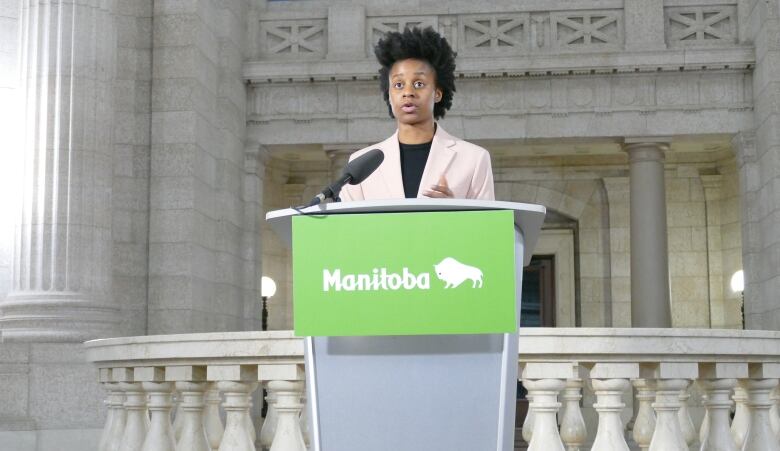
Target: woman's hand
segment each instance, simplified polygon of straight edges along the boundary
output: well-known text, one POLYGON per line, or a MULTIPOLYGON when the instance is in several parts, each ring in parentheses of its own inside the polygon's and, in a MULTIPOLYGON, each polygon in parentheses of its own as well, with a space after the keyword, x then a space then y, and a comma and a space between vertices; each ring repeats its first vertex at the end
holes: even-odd
POLYGON ((453 192, 449 189, 447 181, 443 174, 439 179, 438 184, 432 186, 427 190, 423 192, 423 196, 434 198, 454 198, 453 192))

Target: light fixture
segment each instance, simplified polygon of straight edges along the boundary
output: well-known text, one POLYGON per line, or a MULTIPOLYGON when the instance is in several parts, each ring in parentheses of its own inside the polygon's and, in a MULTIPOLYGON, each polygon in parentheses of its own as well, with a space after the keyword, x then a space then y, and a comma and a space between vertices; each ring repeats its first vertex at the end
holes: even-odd
POLYGON ((744 291, 744 274, 743 270, 737 270, 732 276, 730 280, 730 284, 731 290, 735 293, 740 293, 744 291))
POLYGON ((275 281, 271 278, 267 276, 262 276, 261 281, 261 297, 268 298, 273 297, 276 292, 276 285, 275 281))
POLYGON ((272 278, 266 276, 262 276, 261 281, 261 297, 262 301, 261 322, 261 330, 266 332, 268 325, 268 316, 267 299, 275 295, 276 291, 276 284, 272 278))

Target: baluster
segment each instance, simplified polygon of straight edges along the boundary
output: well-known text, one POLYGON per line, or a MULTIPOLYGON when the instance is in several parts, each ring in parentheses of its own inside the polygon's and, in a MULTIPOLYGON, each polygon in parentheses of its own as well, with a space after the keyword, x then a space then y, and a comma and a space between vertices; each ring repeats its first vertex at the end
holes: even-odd
POLYGON ((567 451, 579 451, 587 437, 585 424, 580 407, 580 401, 582 398, 581 390, 583 386, 582 379, 568 379, 563 393, 564 407, 564 412, 560 428, 560 434, 567 451))
POLYGON ((252 418, 252 411, 253 403, 250 395, 249 401, 248 399, 249 404, 248 411, 247 415, 245 416, 246 426, 245 426, 249 434, 251 442, 252 442, 253 446, 257 439, 256 429, 255 428, 254 421, 252 418))
POLYGON ((218 386, 224 395, 225 399, 223 405, 226 412, 226 423, 221 443, 218 449, 220 451, 254 451, 254 444, 251 438, 251 432, 247 429, 251 394, 257 387, 257 382, 249 382, 219 381, 218 386))
POLYGON ((534 417, 532 405, 533 404, 532 395, 529 393, 527 393, 526 398, 529 404, 527 413, 522 428, 522 437, 525 442, 529 444, 531 440, 533 432, 534 422, 534 417))
POLYGON ((729 428, 729 416, 732 403, 728 396, 736 383, 736 379, 702 379, 697 382, 706 393, 706 397, 704 403, 708 424, 701 429, 707 433, 701 440, 701 451, 738 451, 729 428))
POLYGON ((597 403, 592 406, 598 413, 599 419, 596 437, 593 444, 592 451, 630 451, 624 436, 624 430, 620 415, 625 405, 622 401, 622 393, 630 387, 629 381, 625 379, 591 379, 591 385, 597 397, 597 403))
POLYGON ((637 413, 632 432, 634 440, 642 451, 648 451, 655 428, 656 422, 656 418, 651 404, 655 399, 656 394, 654 388, 653 382, 648 379, 634 379, 633 384, 637 391, 636 398, 639 404, 637 413))
POLYGON ((682 433, 686 443, 690 447, 696 441, 697 433, 689 412, 688 403, 690 396, 685 388, 679 393, 680 408, 678 412, 678 419, 680 423, 682 433))
POLYGON ((208 384, 204 382, 196 382, 180 381, 175 383, 180 397, 177 418, 181 417, 180 421, 181 427, 177 443, 177 451, 210 451, 211 447, 207 437, 204 425, 204 395, 208 384))
POLYGON ((267 381, 264 384, 267 394, 265 402, 267 403, 266 417, 261 428, 260 437, 260 444, 264 450, 269 450, 272 444, 277 425, 277 416, 275 404, 276 404, 276 393, 271 390, 267 381))
POLYGON ((273 380, 269 382, 269 389, 276 392, 277 425, 270 451, 305 451, 306 449, 299 423, 299 417, 303 406, 300 401, 304 390, 304 383, 300 381, 287 381, 273 380))
POLYGON ((770 397, 772 401, 772 406, 770 409, 770 418, 772 429, 778 442, 780 442, 780 385, 773 390, 773 391, 770 397))
POLYGON ((746 391, 742 384, 738 384, 734 389, 733 399, 736 404, 735 413, 731 426, 731 433, 736 446, 740 450, 742 450, 749 427, 750 421, 750 416, 747 404, 748 399, 746 391))
POLYGON ((151 413, 151 424, 143 444, 142 451, 175 451, 176 447, 173 430, 171 422, 172 397, 173 383, 169 382, 143 382, 143 388, 150 394, 149 399, 148 408, 151 413))
POLYGON ((106 421, 99 441, 98 450, 103 451, 107 448, 108 437, 111 430, 112 430, 114 419, 114 410, 111 403, 114 389, 117 389, 117 383, 102 383, 107 393, 104 403, 107 407, 106 421))
POLYGON ((748 393, 748 399, 747 404, 750 414, 750 419, 748 431, 742 451, 780 451, 780 445, 771 429, 771 424, 769 416, 769 412, 773 401, 769 397, 770 393, 778 384, 778 379, 747 379, 742 382, 748 393))
POLYGON ((117 382, 103 382, 104 387, 107 392, 105 403, 107 407, 107 412, 105 425, 99 441, 98 450, 101 451, 108 451, 111 443, 112 434, 115 427, 114 425, 118 420, 119 413, 116 407, 117 401, 117 397, 119 397, 119 402, 123 402, 124 396, 117 382))
POLYGON ((121 441, 120 451, 141 451, 149 426, 149 420, 147 408, 147 397, 140 382, 131 383, 125 382, 120 384, 120 388, 125 392, 126 399, 124 405, 126 416, 126 422, 121 441))
POLYGON ((305 444, 308 449, 310 442, 309 415, 309 409, 308 400, 305 394, 302 397, 301 402, 303 403, 304 407, 301 413, 299 422, 305 444))
POLYGON ((176 443, 178 443, 181 437, 183 425, 182 400, 181 392, 175 391, 174 392, 173 402, 175 407, 174 412, 173 426, 174 436, 176 443))
POLYGON ((212 451, 218 450, 224 432, 224 428, 221 420, 219 406, 222 400, 219 390, 216 383, 210 383, 206 392, 205 402, 206 406, 204 414, 204 427, 209 445, 212 451))
MULTIPOLYGON (((699 429, 699 441, 702 445, 705 442, 706 438, 709 434, 710 420, 710 414, 709 409, 705 409, 705 410, 701 425, 699 429)), ((705 406, 708 400, 708 396, 705 392, 702 396, 702 405, 705 406)))
POLYGON ((689 385, 688 380, 682 379, 660 379, 657 381, 656 394, 656 402, 652 405, 656 413, 656 426, 649 449, 651 451, 688 451, 689 449, 682 434, 678 414, 680 408, 679 393, 689 385))
POLYGON ((122 438, 125 427, 127 415, 124 404, 126 400, 125 393, 118 388, 121 388, 117 385, 117 390, 110 402, 110 408, 114 408, 114 417, 111 429, 108 436, 105 448, 100 451, 119 451, 122 443, 122 438))
POLYGON ((557 426, 556 415, 561 405, 557 400, 558 394, 565 386, 565 381, 558 379, 544 379, 532 380, 524 379, 524 384, 532 398, 531 409, 534 413, 533 430, 529 444, 528 451, 565 451, 557 426))

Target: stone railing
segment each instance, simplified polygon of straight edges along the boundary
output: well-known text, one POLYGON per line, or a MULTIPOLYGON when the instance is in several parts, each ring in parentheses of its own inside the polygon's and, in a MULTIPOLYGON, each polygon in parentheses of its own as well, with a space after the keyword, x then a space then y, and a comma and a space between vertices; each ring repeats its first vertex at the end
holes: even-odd
POLYGON ((301 417, 305 393, 303 355, 303 341, 288 331, 192 334, 131 337, 90 341, 86 343, 88 359, 99 368, 100 381, 107 391, 107 418, 100 441, 99 451, 212 451, 247 451, 257 449, 269 449, 273 451, 303 451, 306 419, 301 417), (254 421, 252 397, 259 395, 261 383, 267 394, 269 407, 262 428, 257 431, 254 421))
MULTIPOLYGON (((529 412, 519 433, 528 444, 528 449, 545 451, 590 449, 604 451, 635 449, 665 451, 697 449, 719 451, 780 451, 780 417, 778 413, 780 366, 780 332, 715 330, 645 329, 538 328, 521 330, 519 362, 521 378, 531 400, 529 412), (688 403, 691 394, 704 405, 703 420, 694 422, 691 413, 697 403, 688 403)), ((107 391, 108 415, 99 449, 128 451, 195 450, 244 450, 301 451, 307 448, 306 417, 302 415, 304 395, 303 341, 284 331, 147 336, 88 341, 88 357, 99 369, 100 379, 107 391), (260 395, 259 384, 267 390, 269 410, 257 434, 251 400, 260 395)))
POLYGON ((530 410, 522 429, 522 435, 529 444, 528 450, 580 450, 592 442, 592 449, 599 451, 629 450, 628 442, 642 450, 673 451, 695 449, 718 451, 780 451, 780 423, 777 386, 780 375, 780 333, 761 331, 666 329, 567 329, 526 329, 521 332, 519 361, 522 380, 531 401, 530 410), (592 406, 598 417, 596 431, 587 431, 580 406, 583 386, 592 389, 596 399, 592 406), (688 400, 692 391, 700 391, 705 412, 699 429, 695 427, 690 415, 688 400), (627 412, 633 423, 630 433, 626 433, 625 397, 630 398, 632 384, 636 391, 636 415, 627 412), (736 404, 734 420, 730 422, 732 398, 736 404), (560 413, 559 394, 564 402, 560 413), (561 425, 555 422, 559 412, 561 425))

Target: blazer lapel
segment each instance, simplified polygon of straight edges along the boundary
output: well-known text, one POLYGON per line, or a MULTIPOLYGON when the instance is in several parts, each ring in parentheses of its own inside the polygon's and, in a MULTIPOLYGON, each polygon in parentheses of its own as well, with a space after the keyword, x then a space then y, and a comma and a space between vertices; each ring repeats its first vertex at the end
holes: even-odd
POLYGON ((401 199, 405 198, 403 186, 400 157, 400 152, 398 140, 398 132, 396 131, 392 136, 380 144, 379 147, 384 153, 384 159, 382 164, 379 169, 381 173, 385 186, 388 199, 401 199))
MULTIPOLYGON (((418 192, 417 197, 424 197, 423 192, 429 189, 431 185, 438 184, 440 175, 445 175, 456 153, 453 147, 456 143, 454 138, 450 135, 438 124, 437 129, 432 142, 430 151, 421 180, 418 192)), ((400 174, 400 156, 399 158, 399 176, 400 174)))

